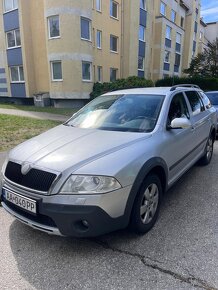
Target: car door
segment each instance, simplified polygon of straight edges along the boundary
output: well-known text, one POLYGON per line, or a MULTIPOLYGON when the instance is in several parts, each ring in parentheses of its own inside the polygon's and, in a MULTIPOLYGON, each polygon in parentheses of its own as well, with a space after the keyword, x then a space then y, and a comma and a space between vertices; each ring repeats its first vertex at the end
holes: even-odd
POLYGON ((205 107, 201 98, 197 91, 186 91, 185 94, 188 100, 191 110, 191 116, 193 127, 193 137, 194 135, 193 141, 195 145, 194 155, 198 156, 202 153, 206 145, 207 140, 209 136, 211 124, 210 118, 209 111, 205 109, 205 107))
POLYGON ((190 107, 188 107, 185 97, 182 92, 175 94, 172 99, 168 110, 165 131, 165 141, 163 151, 163 155, 168 165, 168 171, 169 186, 173 183, 192 165, 193 161, 193 151, 195 146, 194 141, 192 121, 190 117, 190 107), (190 122, 190 127, 185 129, 179 128, 174 129, 170 128, 170 124, 174 118, 182 118, 186 117, 190 122))

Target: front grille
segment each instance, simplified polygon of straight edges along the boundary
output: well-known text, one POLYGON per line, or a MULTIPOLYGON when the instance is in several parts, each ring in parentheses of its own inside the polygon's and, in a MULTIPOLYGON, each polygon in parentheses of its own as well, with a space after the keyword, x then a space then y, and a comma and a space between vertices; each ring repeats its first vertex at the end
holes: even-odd
POLYGON ((15 183, 28 188, 39 191, 45 192, 49 191, 50 188, 57 175, 49 172, 32 168, 25 176, 21 172, 21 165, 13 162, 9 161, 6 168, 5 175, 7 179, 15 183))
POLYGON ((9 202, 4 198, 3 199, 4 203, 12 210, 16 213, 22 216, 23 217, 28 219, 34 222, 38 223, 42 225, 53 227, 56 227, 57 229, 57 226, 53 220, 53 219, 49 217, 38 213, 36 216, 31 214, 27 212, 26 212, 15 205, 9 202))

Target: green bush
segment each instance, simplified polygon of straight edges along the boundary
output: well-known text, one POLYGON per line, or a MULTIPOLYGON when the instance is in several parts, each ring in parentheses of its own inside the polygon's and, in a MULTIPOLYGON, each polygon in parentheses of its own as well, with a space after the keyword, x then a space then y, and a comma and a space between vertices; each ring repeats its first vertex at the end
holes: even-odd
POLYGON ((166 86, 170 86, 180 84, 194 84, 199 86, 202 90, 207 91, 214 90, 218 90, 218 78, 214 78, 210 77, 211 78, 195 77, 180 77, 182 78, 176 77, 168 77, 170 78, 165 78, 157 81, 155 85, 157 86, 155 87, 161 87, 161 86, 165 87, 166 86))
POLYGON ((94 84, 92 93, 90 95, 92 100, 93 99, 97 97, 102 94, 112 91, 124 89, 134 88, 143 87, 153 87, 154 85, 152 81, 150 80, 146 80, 146 79, 135 76, 131 76, 133 77, 129 77, 126 79, 119 79, 113 82, 103 83, 96 83, 94 84))

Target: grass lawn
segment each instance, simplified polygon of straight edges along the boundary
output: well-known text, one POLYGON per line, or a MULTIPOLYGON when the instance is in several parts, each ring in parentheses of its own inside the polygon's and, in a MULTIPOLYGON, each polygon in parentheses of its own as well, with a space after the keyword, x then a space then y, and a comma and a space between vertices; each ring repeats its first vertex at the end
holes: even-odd
POLYGON ((43 120, 39 120, 31 118, 13 116, 5 115, 0 115, 0 152, 8 150, 12 148, 22 142, 47 130, 60 124, 60 122, 55 121, 43 120))
POLYGON ((78 109, 66 108, 60 108, 48 107, 44 107, 26 106, 22 105, 6 104, 0 104, 0 108, 7 109, 16 109, 26 111, 44 112, 56 114, 68 116, 72 116, 77 110, 78 109))

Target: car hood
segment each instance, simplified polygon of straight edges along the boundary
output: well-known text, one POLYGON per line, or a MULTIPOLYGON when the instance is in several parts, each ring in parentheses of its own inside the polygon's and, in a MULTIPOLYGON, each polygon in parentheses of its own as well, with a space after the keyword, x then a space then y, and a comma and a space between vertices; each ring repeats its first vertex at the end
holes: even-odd
POLYGON ((15 147, 9 154, 9 159, 20 163, 25 162, 31 163, 34 167, 44 168, 59 172, 62 172, 68 168, 77 169, 88 163, 93 161, 106 155, 114 152, 141 140, 149 138, 152 134, 143 133, 121 132, 90 129, 83 129, 70 127, 63 125, 54 128, 15 147))

